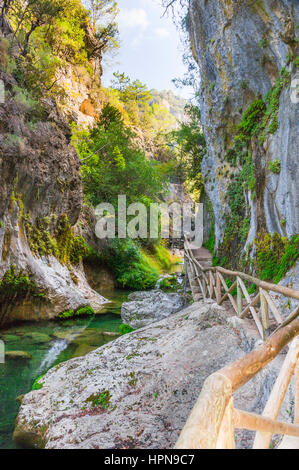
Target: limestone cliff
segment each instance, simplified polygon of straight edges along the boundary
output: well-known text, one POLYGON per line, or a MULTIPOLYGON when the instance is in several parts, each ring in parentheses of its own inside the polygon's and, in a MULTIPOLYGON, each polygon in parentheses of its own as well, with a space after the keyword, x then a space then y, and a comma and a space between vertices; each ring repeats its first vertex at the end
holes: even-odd
MULTIPOLYGON (((84 241, 75 226, 82 211, 82 186, 80 172, 80 160, 75 149, 70 143, 71 131, 69 123, 73 120, 87 124, 91 124, 95 118, 87 110, 91 110, 92 79, 85 76, 78 80, 78 68, 73 70, 71 64, 67 70, 57 70, 57 79, 64 88, 63 101, 54 95, 34 103, 25 90, 21 88, 13 75, 2 70, 0 74, 0 78, 4 84, 5 98, 0 108, 0 280, 6 274, 2 289, 7 285, 7 306, 5 291, 0 294, 0 325, 17 320, 37 320, 43 318, 52 318, 67 310, 76 310, 89 304, 95 311, 100 311, 105 300, 88 285, 82 264, 81 253, 84 248, 84 241), (20 286, 18 292, 13 289, 19 282, 20 286), (69 89, 65 86, 70 76, 69 89), (84 103, 88 102, 88 108, 84 107, 84 103), (22 273, 28 277, 21 278, 22 273)), ((101 70, 99 54, 95 59, 91 52, 89 64, 98 75, 99 84, 101 70)), ((9 29, 5 31, 6 39, 12 33, 9 29)), ((16 51, 14 59, 18 59, 16 51)))
POLYGON ((294 89, 298 62, 298 43, 299 3, 295 0, 259 0, 191 0, 187 22, 194 57, 199 66, 201 79, 200 98, 201 116, 208 152, 202 163, 206 197, 212 202, 215 224, 216 245, 220 254, 232 259, 232 265, 238 265, 239 255, 245 245, 254 251, 254 239, 267 232, 289 237, 299 232, 298 148, 298 100, 294 89))

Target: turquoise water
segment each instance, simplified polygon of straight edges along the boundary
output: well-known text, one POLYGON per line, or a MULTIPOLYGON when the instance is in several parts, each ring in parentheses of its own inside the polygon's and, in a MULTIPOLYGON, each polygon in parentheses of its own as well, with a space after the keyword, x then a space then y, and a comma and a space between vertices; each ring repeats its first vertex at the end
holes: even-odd
POLYGON ((30 354, 31 359, 7 358, 5 364, 0 364, 0 449, 17 448, 12 440, 15 419, 18 413, 19 405, 16 400, 17 397, 30 391, 35 380, 53 366, 72 358, 81 356, 109 342, 117 337, 110 336, 104 333, 110 332, 118 333, 121 322, 120 312, 122 303, 126 300, 129 292, 116 291, 106 296, 114 301, 105 307, 104 313, 92 317, 73 320, 29 323, 18 324, 0 332, 0 338, 5 342, 5 351, 22 351, 30 354))

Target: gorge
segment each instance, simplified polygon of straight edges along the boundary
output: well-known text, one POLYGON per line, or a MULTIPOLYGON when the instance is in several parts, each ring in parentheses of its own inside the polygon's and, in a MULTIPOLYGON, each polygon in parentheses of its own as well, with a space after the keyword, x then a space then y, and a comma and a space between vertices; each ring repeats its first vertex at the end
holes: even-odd
MULTIPOLYGON (((102 77, 120 43, 117 21, 135 22, 144 31, 152 26, 138 8, 129 9, 115 1, 92 2, 76 0, 33 0, 29 2, 1 0, 0 9, 0 93, 0 333, 7 355, 4 365, 0 363, 0 448, 63 448, 140 449, 173 448, 207 377, 258 347, 262 342, 248 315, 240 319, 230 306, 208 299, 192 290, 185 252, 184 279, 181 274, 184 252, 183 232, 176 241, 160 238, 133 239, 119 236, 114 239, 99 239, 96 234, 97 205, 111 202, 118 217, 117 197, 125 194, 128 204, 142 204, 149 211, 151 203, 204 203, 204 246, 210 252, 206 264, 245 273, 266 282, 299 291, 298 86, 299 1, 295 0, 200 0, 164 1, 156 9, 174 17, 186 48, 187 78, 176 80, 194 87, 194 97, 189 101, 170 91, 158 91, 121 71, 114 71, 109 86, 103 86, 102 77)), ((283 362, 282 353, 235 396, 236 403, 248 412, 262 412, 283 362)), ((240 285, 227 281, 228 294, 238 305, 248 298, 252 301, 259 291, 254 284, 246 283, 247 296, 240 294, 240 285)), ((284 321, 299 306, 296 297, 275 296, 275 302, 284 321)), ((295 415, 293 381, 279 417, 288 423, 295 415)), ((250 431, 236 433, 236 447, 250 448, 253 441, 250 431)), ((120 46, 133 50, 137 43, 120 46)), ((168 35, 159 31, 162 42, 168 35)))

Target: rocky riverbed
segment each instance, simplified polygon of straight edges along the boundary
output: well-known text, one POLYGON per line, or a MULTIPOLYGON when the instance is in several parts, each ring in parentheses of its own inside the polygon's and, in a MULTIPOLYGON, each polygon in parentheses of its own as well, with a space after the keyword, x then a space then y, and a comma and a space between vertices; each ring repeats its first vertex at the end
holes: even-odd
MULTIPOLYGON (((214 303, 197 303, 161 321, 119 338, 82 357, 73 359, 50 370, 40 381, 41 388, 24 396, 16 424, 14 439, 20 445, 29 447, 62 448, 91 448, 129 449, 172 448, 199 394, 205 379, 218 369, 243 355, 256 344, 258 338, 246 328, 246 322, 227 315, 225 311, 214 303)), ((249 411, 260 411, 264 405, 281 364, 282 357, 278 358, 235 395, 235 407, 249 411)), ((252 441, 252 434, 239 433, 237 437, 237 445, 249 446, 252 441)), ((291 409, 291 396, 288 396, 283 418, 287 420, 291 409)))

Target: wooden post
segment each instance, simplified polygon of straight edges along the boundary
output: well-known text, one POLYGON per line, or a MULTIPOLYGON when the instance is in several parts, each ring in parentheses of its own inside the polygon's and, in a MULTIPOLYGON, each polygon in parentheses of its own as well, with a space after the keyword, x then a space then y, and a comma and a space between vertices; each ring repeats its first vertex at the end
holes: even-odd
POLYGON ((215 373, 208 377, 204 384, 200 395, 186 423, 176 444, 175 449, 216 449, 219 432, 226 409, 232 395, 231 383, 225 376, 215 373))
POLYGON ((217 301, 218 305, 220 304, 221 296, 221 282, 218 272, 216 272, 216 287, 217 297, 217 301))
POLYGON ((237 300, 238 316, 240 316, 242 312, 242 291, 240 283, 240 279, 241 278, 237 277, 237 300))
POLYGON ((236 410, 235 408, 233 415, 234 422, 234 426, 239 429, 255 430, 259 430, 262 432, 273 434, 285 434, 291 436, 299 437, 299 426, 270 419, 263 416, 258 415, 254 413, 245 412, 241 410, 236 410))
POLYGON ((266 333, 269 328, 269 311, 268 304, 266 298, 264 294, 264 291, 261 287, 260 289, 260 296, 261 308, 261 312, 263 331, 263 336, 265 341, 266 339, 266 333))
POLYGON ((294 389, 295 397, 295 416, 294 423, 298 425, 299 425, 299 359, 298 357, 297 362, 295 369, 295 391, 294 389))
MULTIPOLYGON (((295 338, 290 346, 289 351, 287 355, 271 393, 263 413, 262 416, 276 420, 285 396, 287 390, 296 365, 298 361, 299 353, 299 337, 295 338)), ((254 449, 268 449, 270 445, 272 434, 268 432, 257 432, 254 443, 254 449)))
POLYGON ((210 298, 213 298, 214 286, 214 278, 212 273, 210 270, 209 274, 210 282, 210 298))
POLYGON ((278 324, 282 324, 283 322, 283 320, 272 298, 266 290, 263 290, 263 294, 267 301, 271 311, 274 317, 278 324))
POLYGON ((188 269, 188 262, 186 256, 184 256, 184 260, 185 274, 184 290, 184 294, 186 294, 187 290, 187 285, 188 269))
POLYGON ((235 449, 235 437, 234 430, 233 413, 234 409, 233 404, 233 396, 229 402, 227 406, 223 417, 218 436, 216 447, 216 449, 235 449))

